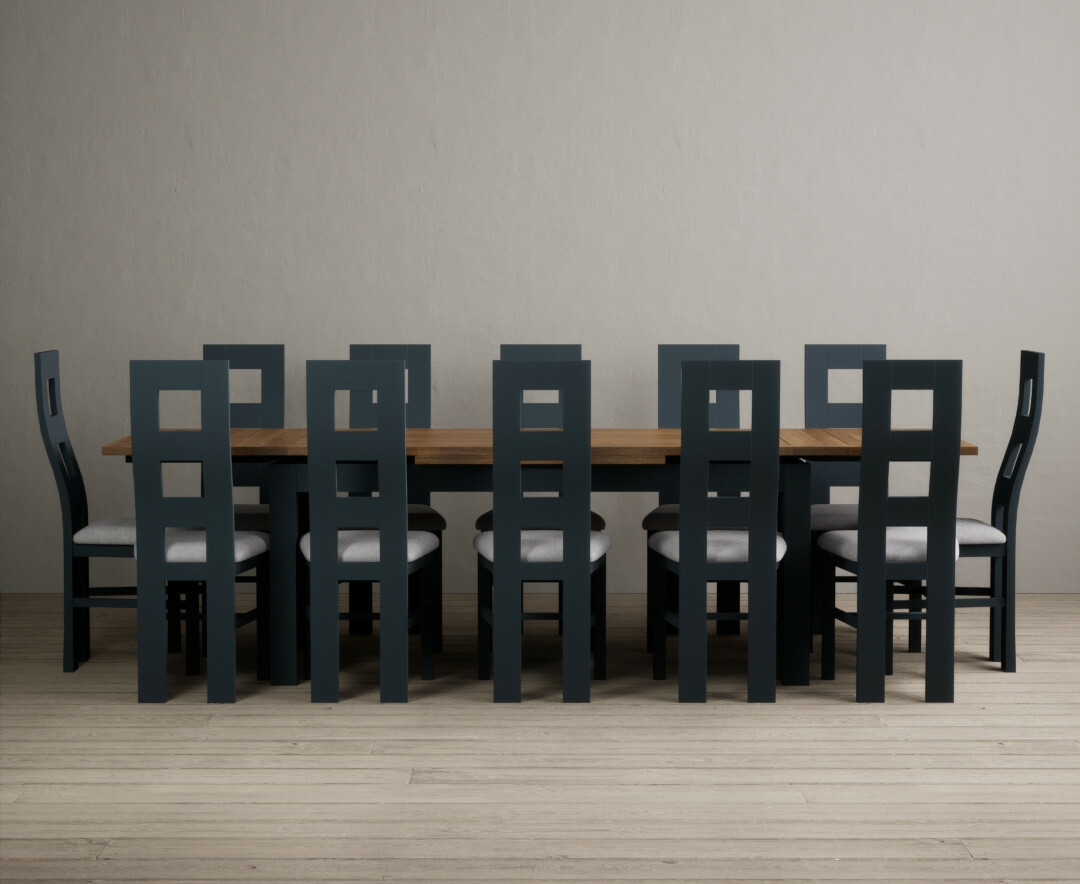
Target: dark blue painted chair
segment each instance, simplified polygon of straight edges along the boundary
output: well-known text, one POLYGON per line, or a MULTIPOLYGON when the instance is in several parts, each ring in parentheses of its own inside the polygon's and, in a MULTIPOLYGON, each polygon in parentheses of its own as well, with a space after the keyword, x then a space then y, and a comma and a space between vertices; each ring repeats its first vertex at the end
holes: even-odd
POLYGON ((339 694, 339 620, 360 617, 380 620, 380 695, 382 702, 405 702, 408 698, 408 631, 411 621, 421 624, 421 676, 426 679, 433 676, 434 618, 439 539, 435 533, 408 530, 405 394, 405 365, 403 360, 308 361, 307 374, 308 452, 310 531, 300 539, 300 549, 310 569, 310 648, 311 698, 313 702, 337 702, 339 694), (339 583, 355 581, 380 583, 380 611, 339 613, 339 583), (337 430, 335 422, 335 396, 338 391, 348 392, 351 413, 360 426, 337 430), (421 610, 410 619, 410 583, 415 583, 421 610))
MULTIPOLYGON (((661 428, 679 428, 681 418, 682 365, 684 361, 739 360, 739 344, 698 345, 670 345, 660 344, 658 348, 657 426, 661 428)), ((650 538, 657 531, 677 531, 679 527, 678 487, 673 487, 660 491, 658 505, 643 518, 642 527, 650 538)), ((739 424, 739 397, 737 391, 717 391, 715 401, 709 404, 709 425, 716 428, 737 428, 739 424)), ((736 583, 722 583, 717 586, 717 611, 738 612, 740 605, 740 586, 736 583)), ((716 626, 717 634, 739 634, 740 621, 717 619, 716 626)), ((647 651, 652 649, 651 622, 647 627, 647 651)))
MULTIPOLYGON (((405 407, 406 428, 427 428, 431 426, 431 346, 427 344, 401 345, 355 345, 350 345, 350 360, 392 360, 405 362, 407 399, 405 407)), ((438 560, 433 566, 437 571, 435 578, 440 588, 436 597, 436 618, 435 651, 441 651, 443 642, 442 579, 442 533, 447 525, 443 515, 430 506, 430 493, 424 488, 410 487, 408 501, 408 526, 410 531, 426 531, 436 534, 440 540, 438 560)), ((350 611, 363 613, 372 611, 372 588, 370 582, 349 582, 350 611)), ((371 418, 371 403, 352 402, 350 406, 350 426, 367 426, 371 418)), ((349 623, 350 634, 371 634, 373 621, 364 618, 352 618, 349 623)), ((419 599, 413 599, 413 605, 419 605, 419 599)), ((415 634, 419 626, 412 628, 415 634)))
MULTIPOLYGON (((957 519, 957 538, 960 558, 990 558, 989 586, 957 586, 956 607, 987 607, 990 611, 989 660, 1000 663, 1003 671, 1016 672, 1015 630, 1016 610, 1016 539, 1020 493, 1037 437, 1041 417, 1046 355, 1033 351, 1022 351, 1020 360, 1019 393, 1012 430, 994 486, 989 521, 967 518, 957 519)), ((925 594, 918 585, 908 595, 913 604, 925 594)), ((916 637, 912 649, 917 650, 920 644, 916 637)))
POLYGON ((89 559, 97 557, 133 558, 136 533, 135 518, 109 518, 89 522, 86 489, 68 432, 62 408, 58 351, 51 350, 34 354, 37 409, 42 438, 56 482, 61 506, 64 580, 63 671, 70 672, 90 657, 89 607, 136 607, 135 586, 107 586, 91 587, 89 581, 89 559))
POLYGON ((521 698, 522 620, 558 619, 562 629, 564 702, 587 702, 590 695, 589 658, 592 653, 595 678, 606 678, 606 555, 611 538, 591 528, 589 501, 591 485, 591 364, 586 361, 518 361, 506 359, 493 363, 493 528, 473 538, 478 555, 478 678, 490 677, 489 659, 494 651, 494 699, 498 702, 518 702, 521 698), (559 613, 532 613, 523 611, 522 586, 526 582, 558 582, 560 589, 559 613), (542 412, 526 408, 526 391, 557 391, 559 409, 542 412), (545 461, 544 466, 524 466, 526 461, 545 461))
POLYGON ((856 699, 860 702, 882 702, 885 697, 885 677, 890 667, 892 652, 892 620, 927 620, 926 700, 951 703, 953 696, 953 657, 955 606, 956 518, 962 396, 962 364, 955 360, 868 360, 863 363, 863 427, 857 528, 823 532, 817 539, 818 553, 814 558, 815 583, 824 588, 820 598, 822 625, 822 678, 831 679, 835 674, 835 620, 857 628, 856 699), (892 412, 893 395, 896 390, 924 390, 933 393, 931 429, 894 428, 892 412), (926 495, 890 495, 889 478, 894 463, 926 463, 930 471, 926 495), (835 567, 857 576, 857 612, 846 612, 836 606, 835 567), (926 585, 926 603, 907 604, 894 598, 893 585, 915 582, 926 585))
POLYGON ((134 361, 130 362, 132 450, 136 508, 137 542, 139 702, 163 702, 167 699, 165 626, 166 586, 179 585, 186 588, 205 585, 205 625, 207 640, 207 694, 209 702, 234 702, 236 697, 236 627, 258 620, 258 677, 269 677, 268 618, 268 535, 234 528, 232 464, 229 418, 229 362, 194 360, 189 361, 134 361), (160 425, 160 394, 164 391, 196 391, 200 399, 200 427, 194 431, 172 432, 160 425), (166 496, 162 467, 176 463, 200 465, 201 491, 197 496, 166 496), (235 576, 257 567, 256 608, 242 614, 236 614, 235 576))
POLYGON ((780 364, 776 361, 716 361, 684 362, 682 367, 679 531, 658 531, 648 539, 648 578, 652 603, 648 616, 652 622, 654 678, 666 678, 666 638, 669 626, 678 633, 680 702, 703 702, 706 698, 707 620, 712 619, 748 620, 748 699, 752 702, 774 702, 776 682, 777 567, 787 548, 777 531, 779 467, 779 414, 780 364), (751 391, 751 427, 741 432, 712 432, 710 424, 710 394, 735 393, 751 391), (706 601, 708 582, 748 582, 748 611, 707 613, 706 601))

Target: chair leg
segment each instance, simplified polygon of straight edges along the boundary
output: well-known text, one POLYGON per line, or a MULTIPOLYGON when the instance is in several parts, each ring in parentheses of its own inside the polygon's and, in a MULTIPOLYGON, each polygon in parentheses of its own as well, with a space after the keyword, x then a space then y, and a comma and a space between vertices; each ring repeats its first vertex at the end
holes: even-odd
POLYGON ((78 663, 78 655, 76 649, 76 634, 74 600, 76 579, 75 570, 75 560, 69 551, 65 551, 64 574, 63 627, 63 672, 72 672, 76 670, 78 663))
POLYGON ((492 600, 493 574, 482 566, 478 566, 477 618, 477 680, 487 680, 491 679, 492 627, 485 617, 485 612, 489 618, 492 614, 492 600))
MULTIPOLYGON (((894 661, 894 629, 896 621, 892 615, 895 603, 895 597, 896 589, 890 585, 886 590, 886 594, 887 598, 886 603, 887 616, 886 627, 886 640, 885 673, 887 676, 893 674, 894 661)), ((915 621, 907 621, 910 623, 915 621)))
MULTIPOLYGON (((348 585, 349 607, 350 614, 361 614, 370 615, 373 610, 373 598, 372 583, 368 581, 350 581, 348 585)), ((349 619, 348 624, 348 634, 353 635, 373 635, 373 620, 367 617, 362 619, 349 619)))
POLYGON ((591 604, 593 615, 593 624, 591 634, 591 639, 593 658, 593 675, 596 680, 606 680, 606 563, 595 570, 591 576, 591 604))
POLYGON ((190 676, 199 674, 201 667, 200 613, 199 600, 199 585, 195 583, 186 583, 178 586, 170 585, 167 591, 171 606, 169 629, 171 633, 174 621, 178 631, 182 612, 185 626, 185 673, 190 676))
POLYGON ((817 572, 815 580, 818 590, 818 606, 821 629, 821 679, 826 680, 835 680, 835 614, 836 600, 835 569, 820 560, 820 556, 811 567, 817 572))
POLYGON ((441 653, 443 649, 444 632, 443 621, 443 560, 442 533, 438 532, 440 543, 435 561, 432 566, 432 570, 434 625, 434 649, 435 653, 441 653))
POLYGON ((990 568, 990 599, 991 603, 989 625, 989 659, 993 662, 1002 663, 1003 628, 1004 622, 1007 618, 1003 610, 1004 604, 1003 580, 1004 564, 1002 557, 992 557, 989 562, 990 568))
MULTIPOLYGON (((922 649, 922 621, 917 619, 908 620, 908 653, 920 653, 922 649)), ((921 613, 924 609, 921 584, 914 584, 914 588, 908 593, 909 603, 909 610, 913 613, 921 613)))
POLYGON ((269 571, 268 564, 263 564, 257 567, 256 576, 256 616, 257 678, 262 681, 268 681, 270 677, 270 614, 269 591, 269 571))
POLYGON ((649 632, 651 636, 651 650, 653 658, 653 680, 666 680, 666 639, 667 631, 663 618, 667 589, 667 572, 660 563, 658 554, 650 550, 647 555, 647 583, 651 590, 647 595, 649 632))
POLYGON ((209 703, 233 703, 236 698, 236 669, 235 586, 232 575, 228 574, 216 579, 207 579, 206 584, 206 627, 208 647, 207 660, 207 698, 209 703))
MULTIPOLYGON (((167 653, 178 653, 182 650, 181 627, 181 621, 186 614, 178 585, 169 585, 166 590, 167 632, 167 653)), ((192 632, 188 635, 193 638, 196 634, 192 632)))
POLYGON ((433 565, 424 572, 415 575, 419 583, 418 587, 421 598, 420 612, 421 624, 421 680, 431 680, 434 676, 434 656, 437 636, 436 627, 437 622, 436 593, 440 594, 440 585, 434 582, 437 570, 433 565))
MULTIPOLYGON (((73 625, 74 651, 76 663, 86 662, 90 658, 89 608, 81 607, 73 609, 73 625)), ((84 599, 89 598, 89 558, 80 557, 73 560, 73 598, 84 599)))
POLYGON ((998 578, 1001 588, 1002 599, 1001 634, 1001 665, 1005 672, 1016 672, 1016 634, 1015 630, 1016 618, 1015 562, 1011 549, 1004 557, 994 559, 994 566, 1000 570, 998 578))

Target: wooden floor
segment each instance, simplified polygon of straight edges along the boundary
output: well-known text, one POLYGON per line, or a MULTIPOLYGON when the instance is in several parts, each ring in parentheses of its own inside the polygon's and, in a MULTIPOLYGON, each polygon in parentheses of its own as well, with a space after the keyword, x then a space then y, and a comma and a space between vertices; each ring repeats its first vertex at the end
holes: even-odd
POLYGON ((652 683, 642 649, 643 603, 641 596, 611 596, 609 681, 596 685, 589 706, 559 703, 558 643, 551 622, 527 624, 525 702, 494 706, 489 683, 475 682, 473 596, 447 596, 447 641, 436 681, 414 684, 409 705, 378 704, 372 638, 346 639, 342 703, 311 706, 307 687, 273 688, 253 682, 252 626, 242 631, 240 701, 234 706, 206 706, 203 680, 183 677, 181 659, 171 661, 171 698, 164 706, 135 703, 134 616, 129 610, 95 611, 93 658, 73 675, 60 672, 60 603, 55 595, 0 596, 0 881, 511 881, 515 880, 756 881, 1080 881, 1080 594, 1020 597, 1019 672, 1007 675, 984 660, 986 612, 959 613, 955 705, 922 703, 922 657, 899 652, 885 705, 853 703, 853 633, 841 626, 837 681, 779 690, 776 705, 746 704, 741 638, 712 639, 708 705, 677 705, 674 681, 652 683))

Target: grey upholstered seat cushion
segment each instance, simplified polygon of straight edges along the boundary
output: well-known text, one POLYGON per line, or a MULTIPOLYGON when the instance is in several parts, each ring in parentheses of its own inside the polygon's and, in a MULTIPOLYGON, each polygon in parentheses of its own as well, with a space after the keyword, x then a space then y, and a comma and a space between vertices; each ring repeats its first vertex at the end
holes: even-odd
POLYGON ((258 503, 235 503, 234 508, 234 526, 236 530, 247 531, 269 532, 270 526, 269 505, 258 503))
MULTIPOLYGON (((707 532, 707 563, 735 563, 748 561, 749 553, 749 532, 744 529, 712 529, 707 532)), ((680 533, 676 531, 663 531, 651 536, 648 541, 648 547, 674 562, 679 562, 679 541, 680 533)), ((780 562, 786 552, 786 542, 779 532, 776 536, 776 562, 780 562)))
POLYGON ((134 545, 136 538, 136 523, 134 518, 109 518, 92 522, 78 531, 73 536, 73 541, 78 544, 99 545, 134 545))
MULTIPOLYGON (((521 531, 521 561, 531 563, 557 563, 563 561, 563 540, 561 531, 534 529, 521 531)), ((611 537, 603 532, 591 531, 590 535, 589 550, 590 562, 597 562, 611 547, 611 537)), ((494 532, 486 531, 475 536, 473 540, 474 549, 489 562, 494 560, 494 532)))
POLYGON ((1008 537, 998 529, 987 523, 976 519, 964 518, 957 518, 957 542, 962 545, 994 545, 1007 543, 1008 537))
MULTIPOLYGON (((482 532, 488 532, 493 530, 493 510, 488 510, 476 518, 475 525, 475 530, 482 532)), ((594 512, 590 512, 590 530, 596 532, 603 531, 606 527, 606 523, 602 516, 594 512)))
MULTIPOLYGON (((164 537, 165 551, 165 561, 169 563, 201 563, 206 561, 206 533, 203 529, 166 528, 164 537)), ((238 563, 267 552, 269 545, 269 536, 263 532, 236 531, 234 535, 234 561, 238 563)))
MULTIPOLYGON (((886 528, 886 561, 893 563, 909 563, 925 561, 927 552, 927 531, 926 527, 908 526, 897 526, 886 528)), ((826 532, 818 540, 818 546, 828 552, 850 561, 858 561, 858 530, 843 530, 826 532)), ((959 544, 956 544, 955 558, 959 559, 959 544)))
POLYGON ((650 511, 642 520, 642 528, 648 532, 675 531, 679 530, 679 504, 662 504, 650 511))
POLYGON ((810 523, 811 531, 816 533, 839 530, 853 530, 858 528, 858 504, 826 503, 812 504, 810 523))
POLYGON ((413 531, 440 532, 446 529, 446 519, 436 510, 429 506, 421 504, 407 504, 408 516, 408 530, 413 531))
MULTIPOLYGON (((338 562, 347 563, 378 563, 380 559, 380 548, 379 531, 372 529, 359 529, 355 530, 339 530, 338 535, 338 562)), ((439 538, 430 532, 407 531, 407 561, 413 562, 439 548, 439 538)), ((310 561, 310 533, 305 533, 300 540, 300 549, 305 558, 310 561)))

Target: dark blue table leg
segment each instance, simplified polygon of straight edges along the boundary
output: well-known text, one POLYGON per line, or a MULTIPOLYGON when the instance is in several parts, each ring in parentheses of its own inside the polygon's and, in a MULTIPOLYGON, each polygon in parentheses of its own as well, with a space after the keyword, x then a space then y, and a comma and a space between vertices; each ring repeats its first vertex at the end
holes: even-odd
POLYGON ((779 632, 780 680, 783 685, 808 685, 812 647, 810 558, 811 554, 810 510, 810 464, 803 461, 781 461, 782 498, 781 529, 787 545, 787 550, 780 569, 779 616, 779 632))
POLYGON ((271 685, 298 685, 297 618, 297 565, 299 526, 297 503, 297 465, 290 463, 275 463, 270 466, 270 636, 271 685))

